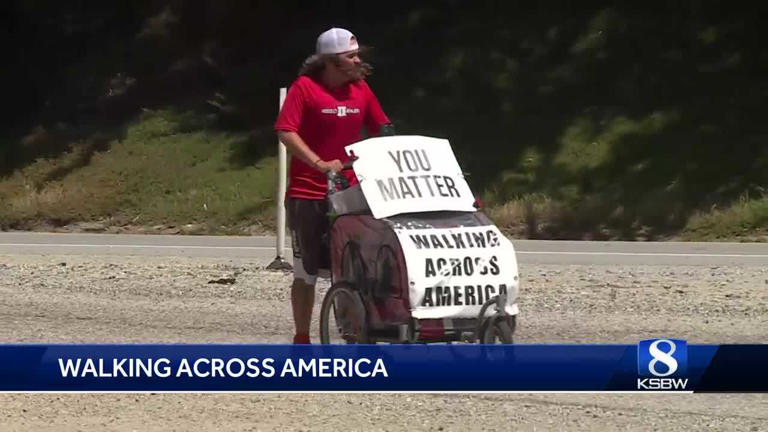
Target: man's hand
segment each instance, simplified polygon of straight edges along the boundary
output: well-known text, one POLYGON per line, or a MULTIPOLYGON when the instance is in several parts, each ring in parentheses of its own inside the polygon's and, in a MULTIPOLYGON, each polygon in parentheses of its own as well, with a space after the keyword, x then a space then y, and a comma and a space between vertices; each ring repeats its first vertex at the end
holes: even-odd
POLYGON ((325 173, 332 171, 336 173, 340 173, 343 169, 343 165, 341 161, 336 159, 330 161, 326 161, 320 160, 315 163, 315 167, 322 172, 325 173))

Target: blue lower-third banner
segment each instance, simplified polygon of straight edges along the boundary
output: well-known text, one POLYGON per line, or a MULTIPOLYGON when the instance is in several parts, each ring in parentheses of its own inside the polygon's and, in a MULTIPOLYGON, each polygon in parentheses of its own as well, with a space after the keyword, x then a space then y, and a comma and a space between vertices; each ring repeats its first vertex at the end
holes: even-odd
POLYGON ((768 392, 768 345, 690 345, 680 339, 652 339, 629 345, 350 345, 343 346, 275 345, 0 345, 0 391, 253 391, 258 392, 281 391, 467 391, 668 391, 701 392, 768 392))

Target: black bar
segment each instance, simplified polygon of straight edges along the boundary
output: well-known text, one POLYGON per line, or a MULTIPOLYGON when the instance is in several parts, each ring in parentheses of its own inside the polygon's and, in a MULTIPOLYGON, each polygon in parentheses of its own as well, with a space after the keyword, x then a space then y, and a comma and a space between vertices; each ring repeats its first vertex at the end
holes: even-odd
POLYGON ((768 392, 768 345, 724 345, 719 347, 710 364, 702 376, 700 383, 695 392, 768 392))

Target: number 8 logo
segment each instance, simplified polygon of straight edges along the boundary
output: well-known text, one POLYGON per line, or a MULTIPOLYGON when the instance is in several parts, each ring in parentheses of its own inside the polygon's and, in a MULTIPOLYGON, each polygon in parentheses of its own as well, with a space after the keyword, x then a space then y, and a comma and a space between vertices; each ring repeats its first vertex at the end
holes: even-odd
POLYGON ((664 339, 659 339, 652 343, 649 348, 649 353, 653 358, 649 363, 648 368, 653 375, 660 377, 668 376, 674 374, 678 368, 677 360, 672 355, 676 350, 676 344, 670 340, 664 339), (660 362, 667 366, 668 370, 666 373, 657 372, 656 365, 660 362), (658 348, 660 343, 665 343, 669 345, 669 350, 667 353, 658 348))

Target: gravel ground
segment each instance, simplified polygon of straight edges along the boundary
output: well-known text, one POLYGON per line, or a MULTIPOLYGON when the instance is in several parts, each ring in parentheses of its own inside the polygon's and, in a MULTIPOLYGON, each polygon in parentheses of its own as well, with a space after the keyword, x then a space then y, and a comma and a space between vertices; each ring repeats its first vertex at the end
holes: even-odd
MULTIPOLYGON (((235 394, 1 394, 0 430, 186 430, 190 429, 263 430, 279 429, 300 430, 395 430, 399 429, 442 430, 520 429, 527 430, 681 430, 698 429, 768 431, 768 395, 475 394, 373 394, 369 395, 287 394, 265 395, 235 394)), ((55 256, 0 256, 0 341, 7 343, 86 342, 287 343, 292 333, 288 295, 289 274, 264 272, 263 265, 236 259, 55 256), (208 283, 223 278, 235 278, 234 285, 208 283)), ((692 343, 765 343, 768 338, 768 267, 594 266, 523 265, 517 341, 526 343, 585 342, 633 343, 648 337, 680 337, 692 343)), ((317 294, 318 305, 328 285, 322 282, 317 294)))

